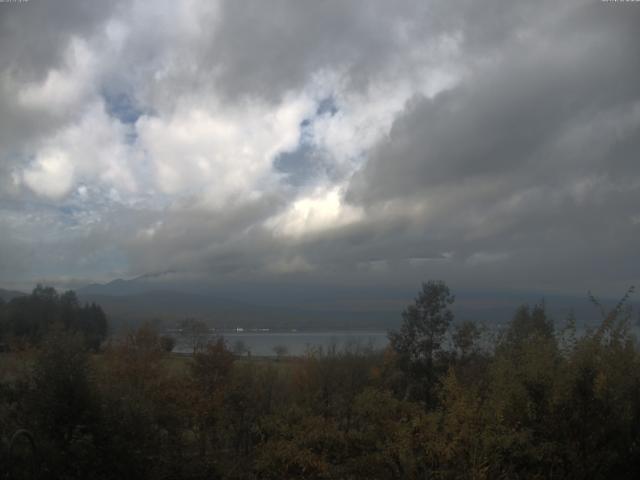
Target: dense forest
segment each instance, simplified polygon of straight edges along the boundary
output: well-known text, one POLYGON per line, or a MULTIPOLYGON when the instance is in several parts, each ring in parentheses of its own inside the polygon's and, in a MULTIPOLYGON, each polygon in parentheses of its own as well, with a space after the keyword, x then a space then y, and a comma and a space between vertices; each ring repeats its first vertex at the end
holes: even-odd
POLYGON ((59 294, 54 288, 38 285, 30 295, 18 296, 6 302, 0 297, 0 340, 7 349, 7 344, 27 344, 36 345, 54 329, 60 329, 81 334, 86 345, 96 352, 108 333, 107 318, 101 307, 94 303, 81 305, 74 291, 69 291, 59 294))
POLYGON ((149 323, 120 338, 107 339, 105 314, 95 305, 80 306, 73 294, 40 287, 28 296, 0 305, 1 342, 12 347, 0 355, 0 475, 11 478, 266 479, 401 479, 634 478, 640 467, 640 351, 631 331, 632 312, 626 307, 626 295, 612 311, 603 311, 600 326, 578 335, 574 318, 565 319, 557 328, 542 304, 518 308, 506 330, 490 337, 474 322, 456 322, 450 308, 456 299, 443 282, 427 282, 403 313, 400 329, 389 333, 390 345, 383 353, 356 344, 345 348, 312 349, 304 357, 269 359, 238 357, 231 352, 222 338, 197 350, 192 357, 169 354, 160 335, 149 323))

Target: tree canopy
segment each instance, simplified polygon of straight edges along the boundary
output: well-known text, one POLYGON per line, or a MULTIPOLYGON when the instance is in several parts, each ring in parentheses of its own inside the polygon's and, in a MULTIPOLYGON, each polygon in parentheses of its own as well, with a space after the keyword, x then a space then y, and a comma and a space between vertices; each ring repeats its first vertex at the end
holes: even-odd
POLYGON ((38 285, 31 294, 13 298, 8 302, 0 305, 0 336, 7 342, 16 341, 25 341, 31 343, 39 343, 54 327, 82 334, 86 343, 93 349, 97 349, 106 337, 108 330, 107 318, 101 307, 93 303, 81 305, 74 291, 67 291, 60 294, 54 288, 38 285))
MULTIPOLYGON (((283 356, 278 360, 234 355, 222 337, 210 342, 192 356, 170 355, 151 322, 106 345, 99 355, 89 355, 81 336, 57 322, 33 349, 0 354, 0 478, 18 478, 257 479, 462 479, 527 478, 584 479, 635 479, 640 465, 640 350, 630 328, 631 312, 620 306, 605 314, 599 326, 576 336, 574 317, 555 328, 543 305, 519 307, 502 335, 488 347, 477 344, 483 330, 468 322, 454 323, 450 308, 454 297, 443 282, 428 282, 403 317, 403 324, 384 353, 356 345, 310 349, 304 357, 283 356), (21 457, 12 440, 15 432, 29 432, 38 453, 21 457)), ((56 297, 49 290, 38 295, 51 301, 56 297)))

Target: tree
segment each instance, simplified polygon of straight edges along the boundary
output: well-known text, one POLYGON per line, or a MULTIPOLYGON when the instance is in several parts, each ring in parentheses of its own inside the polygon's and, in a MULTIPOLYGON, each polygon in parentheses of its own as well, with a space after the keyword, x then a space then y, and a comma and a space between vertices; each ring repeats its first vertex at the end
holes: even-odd
POLYGON ((11 300, 5 307, 0 309, 0 316, 4 317, 2 328, 5 335, 14 336, 37 345, 54 327, 60 327, 70 332, 78 332, 82 334, 87 345, 97 351, 106 336, 108 328, 106 315, 98 305, 94 304, 80 306, 77 296, 72 290, 59 294, 54 288, 38 285, 30 295, 17 297, 11 300))
POLYGON ((96 351, 99 349, 101 344, 107 336, 108 330, 108 324, 106 315, 100 306, 93 303, 87 305, 81 309, 81 318, 82 324, 78 327, 80 331, 84 333, 85 339, 89 347, 96 351))
POLYGON ((221 336, 216 341, 207 345, 205 349, 195 354, 191 366, 191 372, 197 383, 207 395, 211 394, 227 382, 229 376, 235 359, 233 353, 228 349, 224 340, 221 336))
POLYGON ((159 340, 160 346, 162 350, 168 353, 172 352, 176 345, 176 339, 171 336, 162 335, 164 336, 160 336, 159 340))
POLYGON ((249 349, 243 340, 239 339, 237 340, 236 340, 233 346, 233 351, 235 355, 240 356, 244 355, 245 352, 249 352, 249 349))
POLYGON ((407 388, 406 397, 416 385, 416 381, 421 384, 423 395, 430 396, 429 392, 435 380, 435 363, 440 353, 444 337, 453 318, 453 314, 449 307, 454 301, 455 297, 451 293, 448 286, 443 281, 430 281, 423 284, 421 290, 412 305, 407 306, 402 315, 403 321, 399 332, 389 332, 390 344, 397 354, 400 368, 407 376, 409 381, 407 388))
MULTIPOLYGON (((3 339, 4 339, 6 327, 5 322, 6 324, 6 311, 4 298, 0 297, 0 342, 1 344, 3 339)), ((1 350, 2 346, 1 348, 0 346, 0 352, 1 350)))
POLYGON ((193 354, 193 360, 190 366, 191 374, 194 384, 192 407, 194 414, 200 446, 200 458, 204 459, 209 441, 214 435, 215 427, 218 422, 221 408, 224 402, 225 388, 229 383, 235 358, 233 353, 228 349, 223 338, 219 337, 215 342, 207 344, 206 348, 193 354))
POLYGON ((52 478, 95 478, 92 474, 97 458, 95 439, 100 435, 100 404, 92 381, 89 360, 84 342, 80 334, 74 334, 61 330, 53 330, 44 339, 41 350, 34 360, 31 390, 25 399, 38 443, 44 456, 47 460, 47 468, 52 478))
POLYGON ((161 350, 161 343, 160 336, 154 326, 149 322, 145 322, 137 329, 129 333, 128 341, 131 346, 139 350, 148 351, 161 350))
POLYGON ((506 332, 501 340, 501 346, 513 349, 517 349, 533 339, 548 340, 553 339, 554 333, 553 321, 547 315, 544 302, 533 306, 533 308, 526 304, 519 307, 510 323, 506 332))
POLYGON ((278 360, 280 360, 280 359, 288 354, 288 350, 286 346, 284 345, 277 345, 273 347, 273 350, 276 355, 278 360))
POLYGON ((88 358, 82 339, 78 334, 72 334, 61 331, 54 331, 46 337, 42 349, 34 360, 34 373, 33 377, 34 393, 32 401, 40 429, 66 446, 71 442, 76 426, 87 422, 87 416, 94 405, 90 380, 88 358))
POLYGON ((409 362, 425 362, 429 364, 433 363, 434 357, 440 350, 443 339, 453 318, 453 314, 449 308, 456 298, 451 294, 447 285, 441 281, 430 281, 423 284, 421 290, 415 300, 414 304, 408 306, 403 313, 403 322, 399 332, 390 332, 389 337, 391 344, 398 354, 408 357, 409 362))
POLYGON ((203 321, 192 318, 187 318, 180 322, 180 328, 183 336, 185 336, 188 343, 192 348, 194 354, 198 351, 203 349, 207 341, 207 337, 209 332, 207 326, 203 321))
POLYGON ((452 338, 454 346, 460 358, 461 359, 465 359, 477 350, 478 346, 478 342, 482 334, 481 329, 472 321, 465 321, 460 324, 455 326, 452 338))

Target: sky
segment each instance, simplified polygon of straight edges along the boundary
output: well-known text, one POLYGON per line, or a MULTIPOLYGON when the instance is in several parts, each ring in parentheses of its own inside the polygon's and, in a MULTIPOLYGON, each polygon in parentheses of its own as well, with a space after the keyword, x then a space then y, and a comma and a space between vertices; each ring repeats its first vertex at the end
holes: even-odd
POLYGON ((457 289, 478 290, 621 294, 638 281, 640 257, 640 2, 565 1, 377 0, 153 0, 0 2, 0 287, 27 288, 38 282, 70 287, 144 275, 168 282, 192 282, 210 285, 302 285, 306 288, 417 288, 422 280, 442 279, 457 289))

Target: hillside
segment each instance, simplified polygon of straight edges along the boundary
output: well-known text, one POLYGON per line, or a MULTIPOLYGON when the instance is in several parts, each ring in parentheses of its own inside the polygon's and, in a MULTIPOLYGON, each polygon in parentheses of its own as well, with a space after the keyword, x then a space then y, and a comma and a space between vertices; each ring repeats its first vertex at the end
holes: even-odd
POLYGON ((0 287, 0 298, 4 300, 4 301, 8 301, 16 297, 25 296, 26 294, 22 292, 2 289, 0 287))
MULTIPOLYGON (((81 302, 94 302, 102 306, 116 329, 125 324, 137 324, 146 320, 160 321, 168 325, 187 317, 202 319, 215 328, 256 328, 326 330, 394 329, 400 324, 402 310, 413 298, 412 292, 356 291, 315 292, 302 289, 274 290, 258 287, 246 289, 240 302, 240 292, 200 289, 195 292, 193 286, 174 284, 162 285, 142 277, 134 280, 115 280, 106 284, 93 284, 77 290, 81 302)), ((460 292, 453 307, 457 320, 472 320, 489 325, 503 325, 510 320, 518 306, 525 303, 534 304, 544 300, 551 316, 559 325, 572 311, 580 325, 591 325, 599 320, 599 314, 586 297, 553 295, 549 296, 532 293, 478 292, 460 292)), ((614 306, 617 300, 602 299, 605 306, 614 306)))

